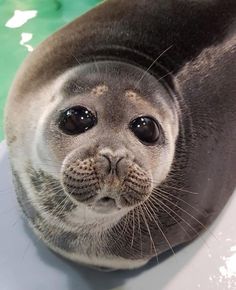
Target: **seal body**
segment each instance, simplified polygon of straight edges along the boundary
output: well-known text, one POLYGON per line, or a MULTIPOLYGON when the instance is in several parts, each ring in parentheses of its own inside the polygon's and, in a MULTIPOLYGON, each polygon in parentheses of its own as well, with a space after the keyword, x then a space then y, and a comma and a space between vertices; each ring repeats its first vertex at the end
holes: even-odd
POLYGON ((57 32, 36 48, 25 61, 18 73, 9 95, 5 113, 5 130, 18 200, 29 223, 35 232, 50 248, 71 260, 92 265, 114 268, 134 268, 143 265, 153 257, 180 244, 193 240, 216 218, 230 197, 236 184, 236 4, 234 0, 223 1, 219 0, 199 1, 144 0, 136 1, 111 0, 103 3, 57 32))

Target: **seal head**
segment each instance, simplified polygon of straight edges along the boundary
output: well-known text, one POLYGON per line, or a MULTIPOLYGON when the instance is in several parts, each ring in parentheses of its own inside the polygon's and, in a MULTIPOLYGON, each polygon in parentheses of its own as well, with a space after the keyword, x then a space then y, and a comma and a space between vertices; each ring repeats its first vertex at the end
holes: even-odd
MULTIPOLYGON (((68 72, 58 80, 59 84, 55 86, 60 89, 52 94, 58 96, 54 106, 39 124, 43 124, 42 128, 37 128, 37 132, 44 132, 41 136, 37 136, 37 140, 47 140, 43 143, 35 141, 36 155, 41 157, 41 161, 49 156, 62 165, 60 178, 64 191, 79 202, 85 204, 92 210, 97 212, 114 211, 131 208, 145 201, 151 193, 155 184, 160 184, 166 177, 170 169, 173 160, 178 129, 178 118, 172 97, 169 93, 154 77, 137 67, 124 63, 112 61, 104 61, 102 62, 84 64, 68 72), (59 145, 57 140, 61 140, 59 145), (158 168, 154 164, 159 164, 158 168)), ((45 166, 44 171, 50 172, 50 167, 45 166)))

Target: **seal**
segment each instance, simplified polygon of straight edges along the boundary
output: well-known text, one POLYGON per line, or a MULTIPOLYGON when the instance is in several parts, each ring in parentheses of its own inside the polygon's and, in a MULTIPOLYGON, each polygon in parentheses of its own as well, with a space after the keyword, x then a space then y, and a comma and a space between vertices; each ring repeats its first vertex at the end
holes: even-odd
POLYGON ((15 186, 18 200, 27 219, 37 236, 56 252, 71 260, 89 265, 117 269, 129 269, 142 266, 152 258, 170 249, 174 252, 175 247, 193 240, 214 221, 230 197, 236 185, 236 85, 235 79, 236 65, 236 0, 223 1, 219 0, 194 1, 173 0, 110 0, 103 3, 55 33, 35 49, 25 61, 18 73, 10 91, 5 112, 5 129, 15 186))

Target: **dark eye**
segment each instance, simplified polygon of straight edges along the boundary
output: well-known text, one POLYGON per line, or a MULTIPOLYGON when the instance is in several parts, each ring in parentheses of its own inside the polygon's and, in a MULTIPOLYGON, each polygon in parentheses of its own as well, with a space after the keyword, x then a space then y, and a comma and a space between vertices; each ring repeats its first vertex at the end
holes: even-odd
POLYGON ((91 111, 90 111, 86 108, 81 106, 77 106, 68 109, 63 112, 60 116, 59 121, 59 128, 65 133, 71 135, 75 135, 83 133, 95 126, 97 122, 96 116, 93 115, 91 111))
POLYGON ((130 123, 130 126, 129 126, 132 132, 136 135, 139 140, 149 145, 151 145, 158 141, 158 140, 160 136, 160 131, 159 126, 155 120, 150 117, 138 117, 130 123))

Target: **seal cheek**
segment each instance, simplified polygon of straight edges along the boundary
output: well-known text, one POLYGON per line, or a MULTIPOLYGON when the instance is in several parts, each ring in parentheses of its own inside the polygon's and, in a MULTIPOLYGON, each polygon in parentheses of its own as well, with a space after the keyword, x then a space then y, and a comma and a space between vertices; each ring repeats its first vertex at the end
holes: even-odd
POLYGON ((147 200, 151 193, 153 188, 152 189, 152 184, 151 179, 145 171, 136 164, 132 163, 129 167, 128 169, 128 173, 124 181, 122 189, 122 193, 120 197, 120 201, 121 205, 126 207, 129 206, 135 206, 140 204, 147 200))
POLYGON ((100 188, 99 181, 95 170, 94 169, 94 163, 93 159, 87 159, 83 161, 77 160, 66 165, 62 173, 62 184, 66 192, 73 198, 80 202, 90 202, 96 198, 97 192, 100 188))

